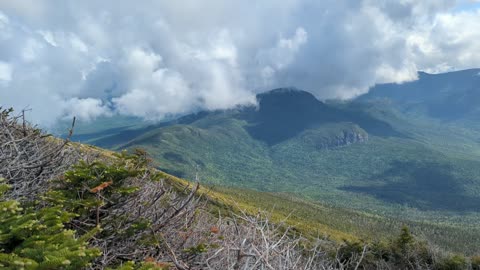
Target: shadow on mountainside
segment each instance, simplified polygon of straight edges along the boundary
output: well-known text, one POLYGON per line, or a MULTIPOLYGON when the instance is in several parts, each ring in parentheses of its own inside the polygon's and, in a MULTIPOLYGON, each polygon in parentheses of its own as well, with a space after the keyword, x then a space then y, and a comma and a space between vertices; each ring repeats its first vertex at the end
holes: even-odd
POLYGON ((464 191, 459 183, 468 181, 464 179, 457 179, 451 172, 451 166, 443 164, 433 163, 423 163, 396 161, 391 164, 391 168, 381 174, 371 177, 371 181, 384 181, 386 184, 365 186, 346 186, 341 188, 342 190, 366 194, 372 196, 385 202, 399 204, 405 204, 423 210, 465 211, 480 211, 480 198, 464 195, 464 191))

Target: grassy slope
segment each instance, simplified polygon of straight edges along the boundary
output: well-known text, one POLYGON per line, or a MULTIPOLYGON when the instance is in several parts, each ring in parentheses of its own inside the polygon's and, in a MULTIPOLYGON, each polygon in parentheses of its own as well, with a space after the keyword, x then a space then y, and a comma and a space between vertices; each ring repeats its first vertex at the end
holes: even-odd
MULTIPOLYGON (((278 222, 285 222, 304 235, 316 237, 325 237, 337 241, 347 240, 352 241, 363 239, 369 241, 391 239, 400 229, 404 225, 409 226, 416 235, 432 244, 454 252, 459 252, 471 255, 480 252, 480 248, 476 244, 480 239, 480 229, 462 226, 444 225, 425 222, 415 222, 393 218, 388 218, 377 215, 368 214, 361 212, 298 199, 287 194, 262 192, 246 189, 217 186, 202 186, 199 193, 210 199, 210 204, 214 213, 227 209, 244 209, 247 213, 255 215, 260 210, 264 210, 270 213, 273 221, 278 222)), ((189 185, 188 181, 171 176, 168 178, 174 183, 182 185, 189 185)))

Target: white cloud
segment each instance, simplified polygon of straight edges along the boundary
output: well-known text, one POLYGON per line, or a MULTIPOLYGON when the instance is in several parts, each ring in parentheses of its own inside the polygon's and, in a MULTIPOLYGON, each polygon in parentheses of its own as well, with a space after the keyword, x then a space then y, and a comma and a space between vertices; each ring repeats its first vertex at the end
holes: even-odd
POLYGON ((72 48, 73 48, 78 51, 83 53, 87 53, 88 52, 88 48, 86 44, 77 36, 74 34, 70 34, 70 41, 72 48))
POLYGON ((302 45, 307 42, 308 37, 307 33, 303 28, 299 27, 296 31, 294 36, 290 39, 283 39, 285 38, 280 39, 278 46, 280 48, 285 48, 293 51, 297 51, 301 45, 302 45))
POLYGON ((38 51, 42 49, 43 45, 35 39, 33 38, 28 38, 26 41, 21 53, 21 56, 24 61, 29 62, 35 60, 38 54, 38 51))
POLYGON ((415 80, 418 78, 417 67, 412 63, 408 63, 411 65, 410 68, 405 67, 399 72, 396 68, 386 64, 381 65, 377 67, 375 75, 377 79, 377 83, 392 83, 390 82, 399 83, 415 80))
POLYGON ((264 70, 274 69, 279 70, 283 69, 289 65, 294 60, 296 53, 300 50, 301 46, 307 42, 308 38, 308 34, 302 27, 297 28, 293 37, 289 38, 280 38, 277 43, 275 47, 262 52, 258 55, 259 61, 264 62, 267 64, 263 69, 264 70))
POLYGON ((0 8, 5 10, 19 15, 24 16, 29 19, 34 20, 38 19, 45 14, 47 10, 50 6, 48 4, 47 0, 18 0, 10 1, 6 0, 0 2, 0 8))
POLYGON ((210 54, 209 58, 211 59, 225 61, 231 66, 234 67, 237 65, 237 50, 231 39, 230 35, 228 30, 222 29, 210 42, 210 54))
POLYGON ((195 0, 176 1, 149 1, 134 3, 112 1, 63 1, 58 3, 44 0, 0 1, 0 93, 2 105, 21 107, 30 106, 35 112, 32 116, 36 122, 51 123, 55 119, 76 114, 87 119, 114 113, 128 114, 157 119, 173 114, 181 114, 202 109, 220 109, 253 102, 255 93, 276 87, 295 86, 310 91, 320 98, 349 98, 365 92, 375 83, 390 82, 402 82, 415 79, 417 70, 438 72, 479 66, 480 56, 480 10, 471 8, 458 11, 455 1, 443 0, 330 1, 290 0, 281 1, 267 0, 258 2, 210 0, 199 2, 195 0))
POLYGON ((194 98, 190 96, 190 89, 180 74, 165 69, 162 69, 151 72, 149 81, 145 81, 141 88, 135 88, 127 92, 121 96, 112 100, 117 107, 120 113, 138 116, 150 119, 158 119, 170 114, 174 114, 185 113, 192 109, 192 102, 195 102, 194 98))
POLYGON ((54 36, 51 31, 39 30, 38 32, 43 38, 46 42, 52 46, 57 47, 58 45, 54 36))
POLYGON ((107 115, 107 116, 111 114, 108 108, 101 100, 90 98, 81 99, 77 98, 71 98, 71 99, 64 101, 62 105, 63 113, 64 118, 73 118, 74 116, 78 117, 83 120, 89 121, 99 116, 103 116, 107 115))
POLYGON ((0 12, 0 27, 2 27, 2 29, 6 27, 7 24, 9 24, 9 20, 7 16, 4 13, 0 12))
POLYGON ((132 79, 142 83, 146 78, 150 77, 153 72, 158 68, 162 60, 161 56, 155 53, 150 51, 146 51, 140 48, 132 48, 126 50, 125 53, 127 56, 126 68, 127 68, 128 75, 132 77, 132 79))
POLYGON ((432 24, 421 27, 407 36, 407 47, 410 52, 410 61, 415 62, 419 69, 429 72, 435 73, 470 68, 478 68, 480 64, 480 54, 478 50, 480 47, 480 33, 474 29, 480 28, 480 9, 477 10, 465 11, 453 13, 442 13, 436 14, 433 18, 432 24))
POLYGON ((12 68, 8 63, 0 61, 0 82, 7 83, 12 80, 12 68))

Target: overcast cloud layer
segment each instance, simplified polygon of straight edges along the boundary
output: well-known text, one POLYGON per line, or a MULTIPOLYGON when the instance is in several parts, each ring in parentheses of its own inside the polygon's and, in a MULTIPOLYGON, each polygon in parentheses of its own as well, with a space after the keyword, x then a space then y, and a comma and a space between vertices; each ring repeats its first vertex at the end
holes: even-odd
POLYGON ((409 81, 416 79, 417 71, 439 72, 480 67, 480 10, 474 1, 421 0, 383 0, 343 1, 292 0, 234 1, 217 0, 147 1, 84 1, 0 0, 0 106, 29 107, 33 109, 32 119, 47 125, 60 118, 76 115, 84 120, 103 115, 123 114, 155 119, 202 109, 221 109, 254 102, 254 93, 282 86, 294 86, 310 91, 320 98, 350 98, 365 92, 376 83, 409 81))

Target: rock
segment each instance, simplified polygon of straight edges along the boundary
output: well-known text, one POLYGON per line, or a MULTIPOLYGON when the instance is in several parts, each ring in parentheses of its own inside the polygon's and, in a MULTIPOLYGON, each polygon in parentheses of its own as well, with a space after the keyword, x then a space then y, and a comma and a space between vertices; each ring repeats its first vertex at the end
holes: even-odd
POLYGON ((328 138, 323 138, 317 142, 316 148, 320 150, 321 149, 329 149, 349 145, 356 143, 363 143, 368 141, 368 134, 363 130, 342 130, 338 135, 328 138))

